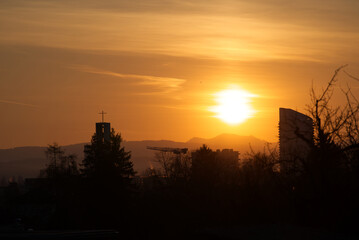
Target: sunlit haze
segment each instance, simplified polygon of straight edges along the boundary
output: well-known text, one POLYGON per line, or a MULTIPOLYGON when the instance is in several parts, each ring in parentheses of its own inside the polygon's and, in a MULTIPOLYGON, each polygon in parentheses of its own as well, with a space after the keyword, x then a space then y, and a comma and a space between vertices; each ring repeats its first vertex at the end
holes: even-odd
MULTIPOLYGON (((111 0, 104 1, 84 0, 72 1, 32 0, 2 0, 0 4, 0 108, 2 116, 0 120, 0 148, 34 145, 44 146, 55 141, 62 145, 84 142, 88 142, 94 131, 95 122, 101 121, 100 111, 106 111, 105 119, 127 140, 162 139, 186 141, 194 137, 211 138, 223 133, 235 134, 245 136, 251 135, 272 142, 278 141, 278 107, 291 108, 306 114, 306 106, 310 101, 309 93, 312 86, 319 90, 327 83, 336 68, 344 64, 349 64, 345 71, 354 76, 359 76, 359 1, 353 0, 331 1, 244 0, 178 1, 141 0, 137 1, 111 0), (227 86, 238 86, 238 90, 247 92, 234 92, 227 86)), ((341 73, 338 88, 349 83, 355 95, 359 90, 359 83, 341 73)))

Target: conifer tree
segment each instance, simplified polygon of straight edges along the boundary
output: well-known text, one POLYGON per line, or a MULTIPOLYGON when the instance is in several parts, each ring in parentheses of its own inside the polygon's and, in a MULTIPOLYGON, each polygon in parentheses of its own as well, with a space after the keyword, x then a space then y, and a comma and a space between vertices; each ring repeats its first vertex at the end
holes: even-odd
POLYGON ((127 178, 134 176, 135 172, 133 169, 133 164, 130 159, 131 159, 131 153, 125 151, 124 147, 122 147, 122 138, 120 134, 115 132, 112 128, 109 141, 103 141, 94 134, 92 138, 91 143, 85 146, 84 151, 85 157, 82 163, 83 169, 82 167, 81 171, 84 177, 102 179, 109 179, 113 180, 118 178, 122 179, 127 178))

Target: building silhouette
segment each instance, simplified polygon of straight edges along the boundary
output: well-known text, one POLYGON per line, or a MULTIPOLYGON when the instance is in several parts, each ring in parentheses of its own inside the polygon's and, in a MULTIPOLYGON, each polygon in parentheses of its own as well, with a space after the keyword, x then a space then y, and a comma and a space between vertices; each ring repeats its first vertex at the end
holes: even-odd
POLYGON ((96 134, 97 140, 101 142, 110 141, 110 134, 111 130, 110 123, 108 122, 104 122, 104 114, 106 114, 103 110, 100 114, 102 115, 102 122, 100 122, 96 123, 96 134))
POLYGON ((281 171, 286 171, 301 168, 302 166, 302 162, 308 155, 311 147, 313 143, 313 121, 310 117, 306 115, 291 109, 283 108, 279 108, 279 131, 280 163, 280 167, 281 171))
POLYGON ((216 152, 216 156, 220 159, 221 159, 227 163, 228 163, 229 167, 238 167, 239 161, 239 152, 232 149, 223 149, 221 150, 217 149, 216 152))
POLYGON ((106 122, 99 122, 101 123, 96 123, 96 134, 97 140, 102 142, 109 141, 110 141, 110 131, 111 133, 110 123, 106 122))
MULTIPOLYGON (((221 150, 217 149, 217 150, 212 152, 214 158, 219 159, 229 167, 238 167, 239 161, 239 152, 232 149, 223 149, 221 150)), ((192 162, 192 166, 196 166, 197 165, 199 160, 200 160, 200 156, 199 156, 201 153, 197 151, 193 151, 191 154, 192 162)))
POLYGON ((225 184, 231 183, 239 168, 239 152, 232 149, 226 149, 214 151, 209 149, 204 151, 198 150, 191 153, 192 163, 192 177, 195 182, 200 182, 205 183, 210 185, 225 184))

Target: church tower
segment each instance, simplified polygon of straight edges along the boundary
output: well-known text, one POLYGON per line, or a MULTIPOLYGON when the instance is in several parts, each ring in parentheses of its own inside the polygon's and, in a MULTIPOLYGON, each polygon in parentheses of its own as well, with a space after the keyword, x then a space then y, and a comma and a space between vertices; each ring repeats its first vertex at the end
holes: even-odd
POLYGON ((110 123, 106 122, 104 122, 104 114, 106 114, 103 110, 102 112, 98 114, 102 114, 102 122, 100 122, 96 123, 96 135, 99 141, 103 142, 108 141, 110 141, 110 134, 111 130, 110 123))

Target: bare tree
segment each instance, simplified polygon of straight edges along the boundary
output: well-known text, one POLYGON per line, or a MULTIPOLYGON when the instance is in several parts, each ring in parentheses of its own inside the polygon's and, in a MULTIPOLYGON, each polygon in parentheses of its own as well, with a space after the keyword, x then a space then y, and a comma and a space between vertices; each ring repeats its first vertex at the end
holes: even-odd
POLYGON ((77 175, 78 171, 76 159, 76 155, 73 154, 69 155, 65 155, 65 153, 62 149, 57 143, 52 143, 54 144, 49 144, 48 147, 45 152, 48 162, 49 162, 46 168, 40 171, 40 176, 43 177, 49 177, 49 178, 69 176, 77 175))
POLYGON ((156 152, 155 157, 155 162, 159 165, 159 169, 152 169, 151 173, 160 176, 164 178, 168 184, 172 184, 184 181, 188 181, 190 177, 191 171, 191 160, 189 154, 175 154, 171 152, 156 152))
MULTIPOLYGON (((346 104, 339 106, 333 106, 332 102, 332 98, 336 85, 339 80, 338 76, 343 70, 347 65, 344 65, 336 69, 332 77, 328 83, 325 89, 318 94, 315 92, 313 86, 311 92, 311 104, 307 106, 307 108, 314 121, 314 139, 317 147, 322 147, 328 144, 335 144, 345 150, 349 148, 357 147, 359 142, 358 114, 359 112, 359 103, 348 85, 345 89, 340 88, 346 100, 346 104)), ((346 74, 353 78, 350 74, 346 74)))
POLYGON ((359 162, 359 157, 358 153, 359 147, 359 102, 353 93, 349 84, 345 88, 339 87, 339 88, 345 100, 344 104, 336 106, 333 97, 335 90, 338 90, 339 73, 344 73, 352 79, 359 81, 359 80, 344 70, 347 65, 343 65, 336 70, 325 88, 318 94, 315 92, 313 86, 311 92, 311 104, 307 106, 308 111, 313 119, 314 129, 314 142, 313 151, 314 155, 307 161, 303 163, 305 167, 320 169, 324 166, 332 170, 345 168, 350 169, 354 165, 359 165, 353 162, 359 162))

